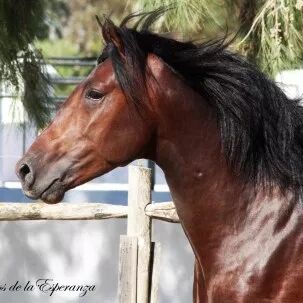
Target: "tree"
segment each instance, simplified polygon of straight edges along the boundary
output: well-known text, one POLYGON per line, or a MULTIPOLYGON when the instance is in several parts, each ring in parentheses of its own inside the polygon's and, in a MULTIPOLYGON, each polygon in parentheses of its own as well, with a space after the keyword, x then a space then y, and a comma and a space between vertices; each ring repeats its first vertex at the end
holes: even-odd
POLYGON ((261 69, 271 76, 275 76, 278 72, 287 69, 302 67, 303 51, 303 0, 271 0, 261 1, 245 0, 240 7, 240 24, 243 30, 242 32, 244 36, 239 46, 247 57, 261 67, 261 69))
POLYGON ((205 36, 210 37, 210 33, 223 36, 226 27, 235 31, 239 31, 239 40, 234 47, 243 53, 250 60, 254 62, 265 72, 273 77, 280 71, 284 69, 295 68, 302 66, 303 50, 303 0, 217 0, 213 1, 199 0, 186 1, 184 0, 137 0, 140 8, 146 8, 150 9, 162 5, 174 7, 160 21, 162 29, 167 28, 171 30, 182 29, 187 37, 205 36))
POLYGON ((52 99, 49 98, 49 84, 48 77, 44 70, 43 59, 41 54, 34 46, 35 39, 42 38, 47 36, 50 28, 47 22, 47 15, 48 9, 53 8, 55 2, 58 6, 61 1, 57 0, 50 1, 44 0, 13 0, 15 1, 0 0, 0 81, 9 82, 12 84, 17 92, 23 91, 22 101, 25 109, 30 119, 39 127, 43 127, 48 121, 52 108, 52 99))

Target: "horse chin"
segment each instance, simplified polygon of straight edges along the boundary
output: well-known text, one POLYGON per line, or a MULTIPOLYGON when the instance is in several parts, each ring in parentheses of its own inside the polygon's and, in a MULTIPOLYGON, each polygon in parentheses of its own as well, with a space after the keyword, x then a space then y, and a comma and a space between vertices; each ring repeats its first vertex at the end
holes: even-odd
POLYGON ((56 204, 62 201, 64 197, 64 192, 53 192, 49 194, 42 194, 40 198, 42 201, 48 204, 56 204))
POLYGON ((48 204, 55 204, 60 202, 63 200, 65 192, 65 187, 59 182, 55 182, 40 195, 40 199, 44 202, 48 204))

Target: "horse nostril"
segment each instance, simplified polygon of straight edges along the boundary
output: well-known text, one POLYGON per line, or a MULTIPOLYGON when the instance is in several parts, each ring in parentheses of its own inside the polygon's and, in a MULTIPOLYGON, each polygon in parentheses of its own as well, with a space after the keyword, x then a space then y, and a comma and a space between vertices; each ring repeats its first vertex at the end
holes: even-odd
POLYGON ((24 163, 20 165, 20 166, 17 170, 17 174, 22 184, 23 184, 24 188, 28 188, 33 184, 34 180, 34 172, 30 165, 24 163))
POLYGON ((27 174, 29 174, 31 171, 28 165, 26 164, 22 164, 19 170, 19 175, 22 180, 24 180, 27 174))
POLYGON ((22 164, 19 171, 20 175, 21 178, 24 179, 26 175, 30 173, 31 171, 28 165, 26 164, 22 164))

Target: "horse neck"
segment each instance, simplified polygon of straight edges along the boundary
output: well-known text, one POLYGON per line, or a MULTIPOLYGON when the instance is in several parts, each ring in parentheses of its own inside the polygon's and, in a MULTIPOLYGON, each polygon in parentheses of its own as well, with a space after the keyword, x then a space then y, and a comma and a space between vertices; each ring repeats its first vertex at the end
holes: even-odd
POLYGON ((270 194, 263 190, 256 191, 255 187, 247 184, 229 168, 223 155, 217 123, 211 109, 202 98, 179 82, 174 91, 168 91, 165 98, 161 98, 161 106, 158 110, 158 124, 156 153, 154 159, 164 172, 174 200, 179 217, 197 258, 203 269, 206 284, 208 288, 219 277, 225 280, 229 278, 239 287, 245 287, 245 279, 239 277, 239 272, 247 274, 247 283, 262 271, 281 242, 290 234, 297 222, 296 204, 291 202, 291 196, 282 196, 278 190, 273 190, 270 194))

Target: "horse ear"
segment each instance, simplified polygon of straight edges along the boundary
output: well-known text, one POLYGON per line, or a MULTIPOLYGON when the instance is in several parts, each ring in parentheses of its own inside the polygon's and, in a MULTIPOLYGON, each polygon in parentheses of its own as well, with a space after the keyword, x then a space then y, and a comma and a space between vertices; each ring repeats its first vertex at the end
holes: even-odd
POLYGON ((103 38, 106 43, 113 43, 122 57, 125 57, 124 47, 123 42, 119 33, 119 28, 109 19, 105 17, 104 16, 104 20, 103 25, 101 22, 98 16, 96 16, 97 21, 99 26, 100 27, 103 38))

